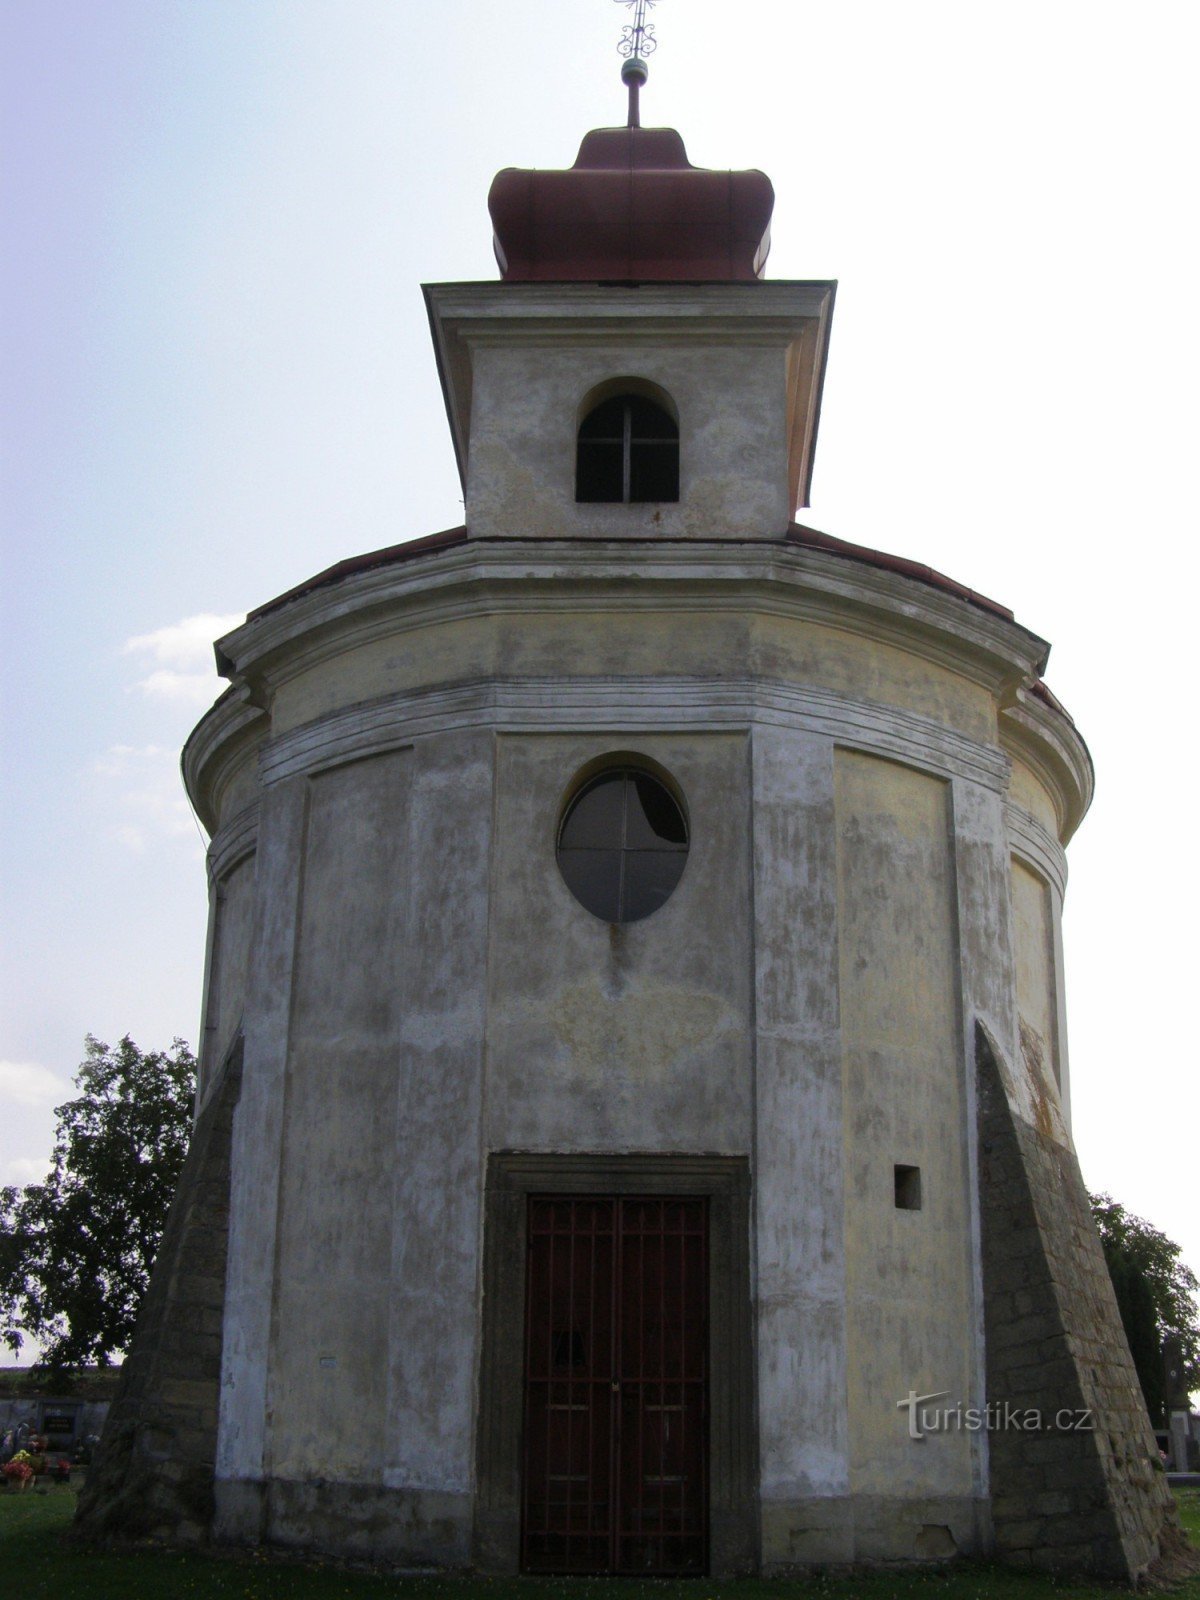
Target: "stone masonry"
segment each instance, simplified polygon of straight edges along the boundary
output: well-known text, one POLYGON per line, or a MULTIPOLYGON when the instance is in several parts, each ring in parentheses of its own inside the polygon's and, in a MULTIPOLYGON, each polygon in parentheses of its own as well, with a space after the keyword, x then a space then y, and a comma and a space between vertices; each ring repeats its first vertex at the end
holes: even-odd
POLYGON ((999 1051, 981 1026, 977 1030, 987 1377, 988 1400, 1003 1416, 988 1437, 996 1555, 1010 1563, 1137 1582, 1162 1552, 1180 1544, 1177 1513, 1163 1474, 1076 1157, 1055 1126, 1035 1037, 1023 1025, 1021 1066, 1034 1090, 1036 1126, 1018 1111, 1019 1098, 999 1051), (1017 1426, 1015 1418, 1032 1410, 1041 1415, 1039 1431, 1017 1426))
POLYGON ((80 1495, 75 1522, 76 1534, 87 1540, 168 1538, 175 1542, 196 1543, 206 1538, 211 1527, 229 1206, 229 1169, 232 1120, 241 1085, 242 1052, 240 1034, 223 1064, 221 1078, 200 1114, 163 1235, 151 1282, 95 1458, 80 1495))

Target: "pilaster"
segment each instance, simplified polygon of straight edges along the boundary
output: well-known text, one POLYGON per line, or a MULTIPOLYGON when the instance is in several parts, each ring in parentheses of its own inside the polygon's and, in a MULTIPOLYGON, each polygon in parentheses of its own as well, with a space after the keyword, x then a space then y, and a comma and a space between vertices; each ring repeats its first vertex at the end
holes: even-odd
POLYGON ((214 1530, 218 1538, 255 1541, 259 1535, 260 1491, 266 1441, 268 1375, 283 1134, 286 1114, 286 1069, 297 934, 301 902, 308 801, 307 782, 301 778, 278 786, 263 796, 259 832, 255 924, 246 1012, 242 1093, 233 1125, 229 1237, 223 1339, 220 1418, 217 1451, 217 1506, 214 1530))
POLYGON ((803 1503, 846 1496, 849 1484, 843 1219, 842 1075, 838 1017, 837 893, 832 740, 795 729, 758 724, 752 734, 755 994, 755 1103, 754 1210, 757 1251, 758 1361, 764 1567, 848 1558, 851 1534, 839 1509, 832 1504, 826 1519, 803 1503))

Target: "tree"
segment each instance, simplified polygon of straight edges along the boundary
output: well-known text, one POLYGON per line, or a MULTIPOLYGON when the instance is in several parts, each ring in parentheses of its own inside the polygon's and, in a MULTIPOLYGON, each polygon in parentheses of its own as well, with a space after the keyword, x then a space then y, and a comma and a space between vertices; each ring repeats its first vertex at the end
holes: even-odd
POLYGON ((1164 1421, 1164 1339, 1174 1336, 1179 1344, 1188 1391, 1200 1388, 1200 1318, 1195 1297, 1200 1284, 1195 1274, 1180 1258, 1181 1248, 1139 1216, 1132 1215, 1106 1193, 1091 1196, 1091 1204, 1132 1355, 1152 1422, 1158 1427, 1164 1421))
POLYGON ((195 1060, 187 1043, 176 1037, 170 1052, 142 1052, 127 1035, 114 1050, 88 1035, 84 1059, 74 1080, 79 1096, 58 1108, 51 1168, 44 1183, 0 1189, 0 1338, 16 1353, 28 1336, 43 1343, 40 1365, 55 1370, 87 1363, 107 1364, 128 1346, 187 1148, 195 1080, 195 1060))

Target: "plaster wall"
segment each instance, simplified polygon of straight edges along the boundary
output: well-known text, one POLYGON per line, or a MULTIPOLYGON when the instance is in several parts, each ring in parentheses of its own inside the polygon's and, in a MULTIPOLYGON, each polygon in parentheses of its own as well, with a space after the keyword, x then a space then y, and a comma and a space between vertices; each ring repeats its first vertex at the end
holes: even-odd
POLYGON ((802 617, 772 615, 748 597, 736 609, 676 595, 668 604, 631 580, 623 604, 576 595, 553 611, 509 608, 506 598, 484 615, 442 617, 432 623, 421 614, 281 680, 272 697, 272 727, 276 734, 295 729, 346 706, 383 696, 496 676, 585 679, 610 675, 661 675, 664 661, 677 673, 744 678, 748 672, 785 683, 798 683, 931 717, 975 740, 995 741, 995 707, 989 690, 923 655, 865 632, 854 632, 802 617))
POLYGON ((1055 958, 1055 911, 1050 886, 1023 861, 1012 859, 1011 876, 1017 1002, 1022 1036, 1022 1050, 1027 1059, 1037 1059, 1048 1076, 1059 1082, 1058 1022, 1058 987, 1055 958))
POLYGON ((1072 1128, 1071 1078, 1062 923, 1063 911, 1063 891, 1060 885, 1052 883, 1049 887, 1049 908, 1051 951, 1051 973, 1055 1005, 1053 1020, 1055 1043, 1055 1073, 1061 1112, 1069 1135, 1072 1128))
POLYGON ((489 939, 488 1061, 484 1141, 488 1149, 745 1152, 750 1142, 751 1003, 747 958, 750 913, 747 746, 744 734, 675 735, 657 732, 628 744, 603 736, 504 737, 498 740, 493 907, 489 939), (680 787, 689 815, 691 846, 683 879, 657 914, 641 922, 610 926, 590 914, 574 899, 556 868, 555 843, 562 806, 581 768, 600 757, 628 751, 661 764, 680 787))
POLYGON ((256 805, 261 797, 257 759, 260 745, 256 740, 247 742, 223 775, 219 786, 218 799, 220 814, 226 818, 231 818, 244 809, 256 805))
POLYGON ((949 1391, 953 1400, 972 1396, 974 1307, 970 1207, 965 1142, 952 828, 949 785, 904 766, 841 750, 835 760, 838 843, 839 970, 844 1116, 847 1372, 851 1493, 870 1495, 972 1494, 971 1439, 961 1430, 913 1441, 897 1403, 910 1392, 949 1391), (920 1168, 921 1209, 899 1209, 894 1198, 894 1164, 920 1168))
POLYGON ((560 334, 555 342, 477 343, 473 351, 467 518, 472 534, 481 537, 569 537, 577 535, 645 539, 648 531, 673 536, 771 537, 783 534, 793 509, 788 503, 788 380, 786 339, 737 346, 599 337, 592 331, 574 340, 560 334), (680 495, 678 503, 647 507, 575 503, 575 436, 585 397, 598 385, 619 378, 638 378, 664 388, 677 406, 680 434, 680 495))
POLYGON ((929 716, 975 740, 994 742, 996 733, 995 702, 986 687, 922 654, 873 635, 867 627, 854 631, 797 618, 774 616, 762 611, 753 618, 750 646, 754 670, 765 677, 807 684, 929 716))
MULTIPOLYGON (((1006 892, 1009 869, 1009 842, 1004 795, 999 789, 959 777, 951 783, 952 830, 954 843, 955 921, 959 955, 960 1061, 963 1118, 961 1137, 967 1172, 967 1238, 972 1308, 964 1354, 971 1374, 965 1404, 980 1405, 991 1397, 987 1382, 982 1210, 986 1202, 981 1187, 982 1154, 978 1138, 978 1097, 975 1039, 981 1026, 1010 1044, 1016 1037, 1010 902, 1006 892)), ((982 1429, 969 1435, 976 1514, 976 1550, 991 1548, 989 1435, 982 1429)))
POLYGON ((211 886, 212 931, 197 1101, 202 1106, 215 1075, 230 1046, 244 1009, 254 917, 255 860, 253 854, 243 856, 211 886))
POLYGON ((749 1239, 761 1558, 767 1571, 815 1561, 949 1554, 941 1540, 976 1549, 972 1509, 986 1492, 985 1445, 964 1433, 910 1441, 896 1403, 912 1388, 980 1400, 981 1318, 964 1014, 1016 1036, 1004 758, 996 747, 996 684, 1007 670, 998 625, 922 592, 889 574, 838 615, 814 581, 858 582, 853 569, 802 568, 795 553, 688 551, 649 584, 578 543, 564 560, 505 548, 506 576, 478 583, 488 551, 431 560, 428 580, 375 571, 248 625, 229 648, 261 651, 247 677, 257 706, 215 712, 192 771, 218 815, 212 869, 219 891, 208 999, 214 1031, 228 1034, 245 999, 245 1078, 234 1129, 216 1533, 407 1560, 470 1560, 485 1164, 493 1152, 594 1156, 705 1152, 749 1162, 753 1211, 749 1239), (660 764, 683 792, 692 850, 678 890, 652 919, 611 928, 579 907, 555 868, 555 839, 564 803, 589 764, 625 754, 660 764), (895 1162, 922 1167, 923 1210, 895 1210, 895 1162))
POLYGON ((255 1066, 237 1113, 234 1188, 238 1211, 230 1249, 216 1527, 224 1537, 324 1543, 404 1560, 466 1560, 477 1329, 466 1308, 476 1305, 481 1194, 479 1132, 492 772, 492 736, 467 732, 350 763, 280 786, 262 821, 257 996, 272 975, 273 1018, 251 1005, 246 1046, 255 1066), (375 1513, 387 1507, 387 1531, 381 1535, 375 1513), (313 1489, 317 1478, 335 1485, 326 1496, 313 1489), (278 924, 292 914, 291 941, 278 924))
POLYGON ((398 1008, 402 1019, 397 1119, 392 1133, 393 1229, 389 1287, 388 1454, 383 1478, 406 1525, 394 1535, 411 1551, 435 1560, 466 1560, 469 1552, 474 1408, 477 1379, 483 1152, 480 1136, 485 1055, 490 874, 492 870, 495 748, 490 730, 430 736, 414 745, 405 962, 398 1008))
POLYGON ((381 1474, 383 1430, 375 1425, 345 1427, 345 1418, 383 1418, 387 1413, 388 1303, 400 988, 406 949, 403 920, 408 876, 407 817, 411 759, 405 751, 331 770, 312 779, 297 939, 295 1001, 290 1022, 278 1242, 281 1269, 275 1282, 268 1405, 272 1417, 265 1470, 286 1479, 315 1475, 360 1481, 381 1474), (349 882, 361 892, 344 894, 349 882))
MULTIPOLYGON (((498 626, 501 620, 494 613, 432 620, 419 611, 410 618, 401 618, 381 636, 340 650, 330 659, 323 659, 285 678, 274 691, 271 726, 279 734, 324 717, 346 705, 439 684, 449 684, 489 677, 496 671, 499 645, 498 626)), ((512 628, 514 645, 520 646, 519 629, 512 628)))
POLYGON ((1009 794, 1012 802, 1035 819, 1052 838, 1059 838, 1060 824, 1053 798, 1039 779, 1021 760, 1013 758, 1009 786, 1009 794))
POLYGON ((246 1000, 242 1081, 230 1138, 229 1220, 216 1463, 214 1532, 219 1538, 255 1543, 265 1537, 260 1492, 267 1447, 267 1409, 287 1067, 288 1034, 310 787, 306 779, 295 779, 265 792, 259 822, 256 905, 246 1000))
POLYGON ((843 1091, 838 1021, 837 896, 833 742, 802 730, 760 726, 753 732, 755 1045, 755 1127, 754 1142, 757 1348, 759 1397, 762 1563, 768 1572, 807 1561, 850 1559, 853 1544, 844 1502, 850 1478, 847 1404, 842 1113, 843 1091))

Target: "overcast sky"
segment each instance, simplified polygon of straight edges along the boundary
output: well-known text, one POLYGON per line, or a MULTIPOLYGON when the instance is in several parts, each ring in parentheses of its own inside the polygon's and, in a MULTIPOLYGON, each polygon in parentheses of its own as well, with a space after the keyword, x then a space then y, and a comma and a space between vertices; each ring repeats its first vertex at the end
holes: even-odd
MULTIPOLYGON (((495 277, 485 193, 499 166, 568 166, 586 129, 624 120, 616 40, 626 12, 611 0, 446 0, 3 0, 3 269, 3 990, 0 996, 0 1183, 39 1180, 86 1032, 157 1048, 198 1033, 205 922, 204 842, 178 782, 178 747, 217 690, 210 641, 253 607, 337 559, 459 523, 463 514, 419 284, 495 277)), ((1194 759, 1200 329, 1196 235, 1196 6, 1019 0, 999 8, 916 0, 734 6, 711 0, 662 0, 643 119, 678 126, 695 164, 766 169, 778 193, 769 277, 839 279, 809 523, 929 563, 1002 602, 1054 645, 1047 680, 1073 713, 1097 761, 1097 799, 1071 850, 1065 934, 1076 1139, 1085 1176, 1177 1239, 1200 1271, 1198 1034, 1188 1008, 1197 972, 1194 759)))

